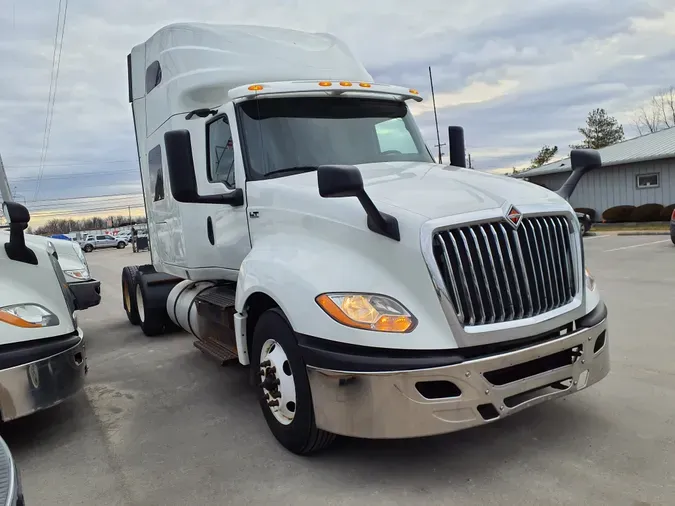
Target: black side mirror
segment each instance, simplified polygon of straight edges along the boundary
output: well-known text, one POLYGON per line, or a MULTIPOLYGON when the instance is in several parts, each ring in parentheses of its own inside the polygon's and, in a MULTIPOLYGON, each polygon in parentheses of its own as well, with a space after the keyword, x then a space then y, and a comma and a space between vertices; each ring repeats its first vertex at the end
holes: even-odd
POLYGON ((352 197, 357 197, 364 189, 362 176, 358 168, 353 166, 332 166, 328 165, 319 167, 318 172, 318 185, 320 195, 325 198, 352 197))
POLYGON ((10 223, 10 238, 9 242, 5 244, 5 250, 8 257, 13 260, 30 264, 37 265, 38 261, 34 252, 26 246, 24 234, 24 230, 27 228, 30 221, 30 213, 26 207, 16 202, 5 202, 3 205, 3 212, 5 216, 10 223))
POLYGON ((601 166, 602 164, 601 157, 598 151, 591 149, 573 149, 570 154, 571 167, 573 171, 583 170, 587 172, 601 166))
POLYGON ((15 202, 5 202, 3 205, 3 213, 11 225, 22 226, 21 230, 25 230, 27 228, 30 221, 30 214, 27 208, 20 204, 15 202))
POLYGON ((568 201, 581 178, 587 173, 602 166, 601 154, 596 150, 590 149, 573 149, 570 154, 570 161, 572 169, 572 173, 556 193, 568 201))
POLYGON ((234 206, 242 206, 244 201, 242 188, 238 188, 223 195, 211 196, 199 196, 193 158, 190 133, 187 129, 169 131, 164 134, 165 150, 172 196, 177 202, 186 203, 215 204, 226 204, 234 206))
POLYGON ((331 165, 318 166, 317 175, 319 192, 322 197, 327 198, 357 197, 367 215, 367 225, 370 230, 400 242, 400 233, 397 218, 379 211, 365 191, 362 176, 358 168, 354 166, 331 165))

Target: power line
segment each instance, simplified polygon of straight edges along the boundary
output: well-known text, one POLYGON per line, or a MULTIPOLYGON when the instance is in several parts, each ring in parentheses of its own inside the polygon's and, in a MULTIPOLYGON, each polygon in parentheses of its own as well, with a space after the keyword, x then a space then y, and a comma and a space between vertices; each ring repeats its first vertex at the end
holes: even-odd
POLYGON ((59 23, 61 11, 62 0, 59 0, 56 25, 56 31, 54 43, 54 49, 50 79, 50 87, 48 101, 47 114, 43 139, 43 146, 41 155, 39 173, 33 200, 34 202, 39 194, 40 184, 44 169, 44 164, 47 155, 55 102, 60 68, 60 62, 62 53, 68 6, 68 0, 65 0, 63 23, 61 27, 61 36, 59 42, 58 58, 55 59, 57 41, 59 34, 59 23))
MULTIPOLYGON (((96 160, 81 162, 66 162, 58 163, 42 164, 42 166, 47 167, 64 167, 83 166, 87 165, 110 164, 129 163, 138 164, 138 160, 131 159, 129 160, 108 160, 100 161, 96 160)), ((23 164, 13 165, 6 166, 6 168, 39 168, 41 165, 29 164, 23 164)))
MULTIPOLYGON (((42 180, 46 179, 50 180, 57 179, 72 179, 80 177, 112 175, 132 173, 138 173, 138 169, 123 169, 125 170, 101 172, 86 172, 57 175, 49 175, 43 176, 42 180)), ((37 176, 21 176, 23 177, 9 178, 12 182, 33 181, 37 179, 37 176)))
POLYGON ((84 196, 68 197, 49 199, 43 199, 35 202, 52 202, 69 201, 83 199, 99 199, 108 198, 121 197, 134 196, 143 197, 143 193, 119 193, 115 194, 111 194, 92 196, 84 196))
POLYGON ((58 205, 45 205, 37 207, 29 206, 29 211, 33 212, 52 211, 67 212, 79 210, 84 210, 99 207, 102 205, 121 205, 142 206, 144 201, 137 199, 133 200, 119 199, 119 200, 94 203, 79 203, 71 205, 67 205, 62 203, 58 205))
MULTIPOLYGON (((65 213, 69 216, 76 216, 86 214, 97 214, 95 213, 114 211, 127 210, 130 206, 126 205, 117 206, 98 208, 87 210, 78 210, 71 213, 53 212, 41 212, 35 213, 36 218, 38 216, 43 219, 51 217, 53 218, 57 218, 65 213)), ((143 207, 140 205, 138 206, 131 206, 133 207, 143 207)))

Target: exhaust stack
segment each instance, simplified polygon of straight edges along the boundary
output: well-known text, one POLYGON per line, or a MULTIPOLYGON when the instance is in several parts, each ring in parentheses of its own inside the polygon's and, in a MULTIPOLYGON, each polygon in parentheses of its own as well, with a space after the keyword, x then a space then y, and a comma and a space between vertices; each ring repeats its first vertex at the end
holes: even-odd
POLYGON ((449 141, 450 161, 451 165, 466 168, 466 158, 465 149, 464 132, 462 126, 449 126, 448 129, 449 141))

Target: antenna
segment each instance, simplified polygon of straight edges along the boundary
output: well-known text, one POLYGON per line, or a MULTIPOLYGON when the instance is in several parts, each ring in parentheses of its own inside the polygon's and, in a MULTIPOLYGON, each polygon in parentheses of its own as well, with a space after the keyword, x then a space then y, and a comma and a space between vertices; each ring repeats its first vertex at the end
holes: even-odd
POLYGON ((440 135, 438 123, 437 110, 436 106, 434 88, 433 84, 432 69, 429 65, 429 74, 431 89, 432 98, 436 130, 437 135, 438 159, 438 163, 441 164, 442 162, 442 154, 441 147, 445 144, 441 144, 440 139, 440 135))

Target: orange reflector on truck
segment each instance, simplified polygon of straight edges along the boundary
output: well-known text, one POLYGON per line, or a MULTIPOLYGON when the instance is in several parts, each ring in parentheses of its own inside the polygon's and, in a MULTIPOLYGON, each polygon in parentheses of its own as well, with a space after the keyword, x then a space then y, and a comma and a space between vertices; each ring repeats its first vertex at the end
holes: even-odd
POLYGON ((324 87, 328 87, 332 85, 332 82, 328 81, 322 81, 318 83, 320 87, 321 86, 324 87))
POLYGON ((248 90, 253 91, 258 91, 263 90, 264 87, 262 85, 256 84, 257 85, 252 85, 248 87, 248 90))

